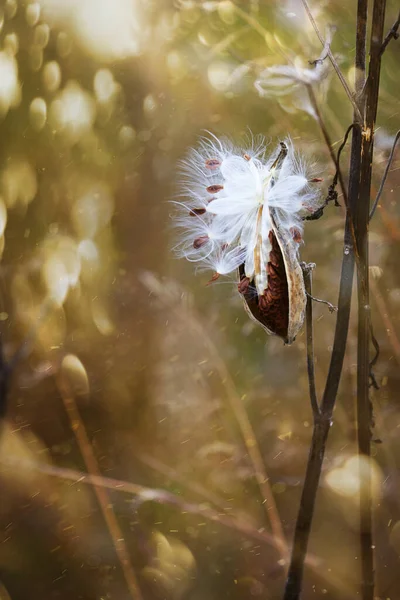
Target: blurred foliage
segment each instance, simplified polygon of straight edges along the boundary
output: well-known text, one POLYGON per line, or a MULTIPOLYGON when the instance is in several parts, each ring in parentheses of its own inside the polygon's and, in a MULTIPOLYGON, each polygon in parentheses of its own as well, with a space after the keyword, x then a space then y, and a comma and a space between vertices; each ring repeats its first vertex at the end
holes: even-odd
MULTIPOLYGON (((248 2, 185 0, 0 0, 0 248, 2 253, 0 323, 5 356, 19 358, 13 373, 8 414, 0 438, 1 520, 0 599, 51 598, 177 600, 280 598, 285 575, 285 551, 274 546, 269 515, 251 457, 257 440, 284 534, 290 544, 300 494, 311 429, 303 333, 289 349, 250 322, 230 281, 205 288, 203 276, 195 277, 190 264, 174 260, 171 210, 167 202, 176 193, 176 162, 206 129, 239 142, 250 131, 275 141, 290 133, 298 149, 315 162, 326 190, 334 171, 319 125, 302 96, 302 85, 277 85, 263 98, 253 85, 265 68, 290 64, 300 73, 322 50, 300 1, 248 2), (249 429, 237 409, 239 400, 249 417, 249 429)), ((397 201, 399 159, 395 158, 371 231, 372 316, 382 353, 374 370, 381 389, 371 392, 375 418, 373 460, 364 467, 372 471, 375 505, 377 598, 399 598, 400 512, 398 478, 400 323, 400 280, 397 259, 400 241, 400 211, 397 201)), ((304 598, 350 599, 356 597, 359 582, 357 493, 361 485, 355 460, 354 408, 356 333, 354 318, 310 545, 304 598)), ((307 224, 302 258, 316 262, 314 293, 335 303, 341 262, 344 210, 329 206, 322 220, 307 224)), ((377 191, 397 126, 399 42, 392 41, 384 54, 376 141, 373 192, 377 191)), ((351 87, 353 78, 356 3, 335 0, 313 3, 312 12, 323 34, 334 25, 332 49, 351 87)), ((351 121, 352 108, 330 65, 314 89, 326 127, 336 149, 351 121)), ((330 356, 335 319, 324 306, 315 305, 317 383, 321 392, 330 356)), ((397 5, 388 1, 387 28, 395 21, 397 5)), ((347 176, 346 149, 342 169, 347 176)))

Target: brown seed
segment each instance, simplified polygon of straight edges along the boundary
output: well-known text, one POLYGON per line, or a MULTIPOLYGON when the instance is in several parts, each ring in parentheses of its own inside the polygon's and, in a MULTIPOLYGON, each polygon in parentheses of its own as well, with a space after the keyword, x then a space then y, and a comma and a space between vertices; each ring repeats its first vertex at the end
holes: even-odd
POLYGON ((191 210, 190 209, 189 215, 192 216, 202 215, 206 213, 206 209, 204 208, 195 208, 191 210))
POLYGON ((208 242, 209 238, 209 237, 205 235, 195 239, 193 243, 193 247, 196 249, 198 249, 208 242))
POLYGON ((215 184, 208 186, 206 189, 207 192, 212 194, 217 193, 222 190, 224 186, 219 184, 215 184))
POLYGON ((250 279, 247 277, 243 277, 239 283, 238 284, 238 289, 239 293, 244 294, 245 294, 249 291, 248 290, 250 283, 250 279))
POLYGON ((311 183, 319 183, 323 181, 323 178, 314 178, 308 181, 311 183))
POLYGON ((215 158, 211 159, 207 159, 205 163, 206 168, 210 170, 215 170, 219 168, 221 164, 221 161, 218 159, 215 158))
POLYGON ((246 161, 250 161, 251 160, 251 156, 249 154, 245 153, 243 156, 243 157, 246 161))
POLYGON ((214 273, 212 277, 207 283, 206 285, 210 285, 211 284, 215 281, 220 277, 220 274, 218 273, 214 273))
POLYGON ((292 237, 295 242, 300 243, 302 240, 302 236, 300 230, 296 227, 291 227, 290 230, 291 235, 292 233, 292 237))
POLYGON ((263 294, 258 297, 258 303, 260 310, 266 310, 268 306, 268 301, 265 295, 263 294))

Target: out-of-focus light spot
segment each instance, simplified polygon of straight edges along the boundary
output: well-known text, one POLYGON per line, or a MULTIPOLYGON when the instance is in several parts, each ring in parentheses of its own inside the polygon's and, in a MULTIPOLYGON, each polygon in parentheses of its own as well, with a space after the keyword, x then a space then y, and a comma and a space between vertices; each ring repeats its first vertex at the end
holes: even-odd
POLYGON ((353 88, 355 84, 356 67, 352 66, 348 69, 347 75, 347 79, 349 83, 353 88))
POLYGON ((5 238, 4 233, 1 237, 0 235, 0 259, 2 258, 5 246, 5 238))
POLYGON ((6 321, 9 317, 8 313, 6 312, 0 312, 0 321, 6 321))
POLYGON ((5 204, 3 200, 0 197, 0 237, 4 236, 4 232, 6 227, 7 219, 7 209, 5 204))
POLYGON ((141 17, 137 3, 133 0, 87 0, 83 2, 79 1, 74 13, 74 25, 81 42, 89 51, 99 59, 112 60, 138 54, 140 49, 139 39, 141 35, 141 17))
POLYGON ((22 159, 12 159, 6 166, 1 176, 0 183, 5 202, 8 208, 12 208, 18 203, 25 207, 35 198, 37 191, 37 179, 35 170, 27 160, 22 159))
POLYGON ((122 147, 125 149, 129 148, 132 144, 135 139, 136 135, 135 131, 132 127, 128 126, 122 126, 119 132, 119 141, 122 147))
POLYGON ((28 24, 29 25, 33 27, 37 24, 40 18, 40 4, 37 2, 31 2, 26 8, 25 17, 28 24))
POLYGON ((93 241, 89 239, 85 239, 80 242, 78 246, 78 251, 81 259, 92 263, 96 263, 99 259, 99 255, 98 250, 96 245, 93 241))
POLYGON ((207 12, 212 12, 218 9, 218 6, 220 2, 214 1, 206 1, 202 3, 201 8, 207 12))
POLYGON ((81 268, 81 262, 76 243, 72 239, 67 236, 50 236, 42 243, 41 253, 43 260, 42 275, 47 288, 49 297, 58 305, 62 306, 68 294, 69 289, 74 287, 78 284, 81 268))
POLYGON ((370 480, 373 498, 378 498, 381 492, 382 478, 382 474, 376 462, 372 459, 365 457, 360 457, 356 455, 346 460, 342 467, 337 467, 329 471, 325 479, 328 486, 336 493, 342 496, 350 498, 358 498, 360 490, 364 483, 370 480))
POLYGON ((5 15, 7 19, 12 19, 16 15, 18 7, 17 2, 17 0, 6 0, 5 7, 5 15))
POLYGON ((192 579, 196 568, 196 563, 193 554, 187 546, 178 540, 173 538, 168 538, 159 532, 153 532, 152 539, 152 545, 154 549, 154 555, 151 557, 150 564, 142 570, 142 575, 155 587, 161 596, 183 597, 192 583, 192 579))
POLYGON ((143 108, 145 113, 152 113, 156 110, 157 106, 156 100, 152 94, 148 94, 144 99, 143 104, 143 108))
POLYGON ((18 66, 14 57, 6 52, 0 52, 0 113, 3 115, 7 113, 10 108, 16 106, 20 100, 20 88, 18 78, 18 66))
POLYGON ((61 365, 61 376, 66 379, 73 393, 79 395, 87 395, 89 392, 89 379, 85 367, 77 356, 72 354, 68 354, 63 359, 61 365))
POLYGON ((377 280, 381 278, 383 274, 383 269, 380 267, 376 265, 371 265, 369 268, 370 274, 373 279, 377 280))
POLYGON ((229 81, 232 69, 228 62, 220 61, 215 61, 209 65, 208 70, 208 79, 211 86, 218 91, 222 92, 226 90, 228 86, 227 82, 229 81))
POLYGON ((118 91, 119 87, 116 83, 113 76, 112 72, 108 69, 101 69, 96 72, 94 80, 94 89, 97 100, 101 103, 107 103, 111 101, 114 97, 118 91))
POLYGON ((49 18, 70 29, 79 42, 94 58, 105 61, 111 61, 139 54, 146 31, 145 23, 143 22, 142 3, 137 0, 69 0, 42 0, 43 11, 49 18))
POLYGON ((199 42, 203 45, 207 47, 213 46, 214 40, 212 33, 208 30, 200 30, 197 35, 199 42))
POLYGON ((69 277, 66 268, 64 264, 57 255, 54 256, 50 255, 44 264, 42 270, 42 275, 48 291, 48 295, 55 304, 62 306, 67 296, 70 285, 69 277))
POLYGON ((38 131, 42 129, 46 123, 47 115, 47 106, 45 100, 42 98, 36 97, 38 98, 33 99, 31 103, 29 108, 29 112, 30 122, 33 128, 38 131))
POLYGON ((50 109, 50 122, 56 133, 64 135, 71 143, 75 143, 86 133, 90 130, 94 122, 96 114, 95 104, 90 94, 84 91, 77 82, 70 80, 52 103, 50 109))
POLYGON ((114 326, 109 317, 104 307, 98 300, 94 300, 92 304, 92 315, 93 321, 99 332, 103 335, 110 335, 114 330, 114 326))
POLYGON ((166 61, 167 67, 170 74, 176 81, 184 77, 187 72, 187 65, 184 59, 180 53, 176 51, 172 51, 167 54, 166 61))
POLYGON ((15 56, 18 52, 19 48, 19 41, 18 37, 16 33, 11 33, 7 35, 6 35, 4 39, 4 49, 8 51, 8 53, 9 53, 15 56))
POLYGON ((32 69, 32 70, 36 72, 40 70, 42 66, 43 62, 43 49, 38 46, 34 46, 30 49, 29 54, 29 62, 32 69))
POLYGON ((81 239, 92 238, 109 223, 113 213, 114 205, 113 198, 109 188, 104 184, 92 184, 94 185, 77 198, 72 208, 71 217, 74 228, 77 234, 81 239))
POLYGON ((1 31, 4 25, 4 12, 3 8, 0 8, 0 31, 1 31))
POLYGON ((72 48, 72 41, 69 35, 65 32, 60 32, 57 37, 57 40, 56 45, 57 51, 60 57, 63 58, 67 57, 70 53, 72 48))
POLYGON ((46 47, 49 41, 50 37, 50 28, 48 24, 42 23, 35 28, 34 35, 34 44, 43 49, 44 48, 46 47))
POLYGON ((235 21, 235 13, 236 15, 235 7, 230 0, 222 0, 218 5, 218 13, 222 21, 228 25, 232 25, 235 21))
POLYGON ((99 255, 98 249, 95 243, 91 239, 86 239, 81 241, 78 246, 78 251, 81 261, 81 280, 87 283, 90 283, 99 271, 100 264, 99 255))
POLYGON ((45 64, 42 73, 42 78, 45 89, 50 92, 54 92, 58 90, 61 82, 61 70, 58 62, 54 61, 50 61, 45 64))

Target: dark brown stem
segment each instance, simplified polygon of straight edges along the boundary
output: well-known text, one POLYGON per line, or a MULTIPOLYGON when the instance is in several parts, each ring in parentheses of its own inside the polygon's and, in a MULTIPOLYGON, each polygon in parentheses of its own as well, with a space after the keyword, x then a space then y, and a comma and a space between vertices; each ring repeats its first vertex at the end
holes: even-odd
MULTIPOLYGON (((354 224, 359 258, 358 265, 358 333, 357 356, 357 429, 358 449, 360 458, 365 457, 370 460, 372 415, 369 394, 370 356, 370 312, 369 289, 368 223, 369 223, 374 129, 377 112, 383 35, 386 0, 375 0, 373 8, 368 81, 366 92, 364 126, 362 141, 359 197, 354 213, 354 224)), ((361 459, 360 462, 360 519, 361 566, 362 572, 362 600, 373 600, 374 594, 372 517, 371 483, 369 470, 364 468, 361 459)))
MULTIPOLYGON (((354 126, 352 130, 352 142, 347 210, 344 240, 344 252, 341 274, 337 316, 334 341, 330 364, 323 396, 320 407, 320 414, 315 422, 304 483, 296 525, 291 559, 284 596, 284 600, 299 600, 301 593, 305 561, 316 499, 325 451, 326 443, 329 432, 341 374, 346 346, 349 323, 354 269, 357 251, 355 234, 352 217, 359 197, 362 137, 360 108, 356 105, 354 113, 354 126)), ((359 0, 358 5, 356 49, 356 93, 363 89, 365 79, 365 59, 367 0, 359 0)))
POLYGON ((307 344, 307 365, 309 388, 310 399, 314 420, 315 423, 320 415, 316 390, 315 378, 314 357, 313 328, 312 301, 313 303, 312 292, 312 271, 315 266, 314 264, 303 264, 302 265, 306 293, 307 295, 306 316, 307 344))
POLYGON ((399 35, 398 30, 400 26, 400 11, 399 14, 395 22, 389 31, 384 40, 381 47, 380 51, 380 55, 381 57, 385 50, 391 39, 398 39, 399 35))

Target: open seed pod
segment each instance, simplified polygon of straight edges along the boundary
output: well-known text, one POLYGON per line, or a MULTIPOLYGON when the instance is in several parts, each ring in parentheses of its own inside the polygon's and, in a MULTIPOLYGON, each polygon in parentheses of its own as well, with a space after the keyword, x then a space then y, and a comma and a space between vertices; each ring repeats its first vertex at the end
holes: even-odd
POLYGON ((303 324, 306 304, 306 297, 303 274, 298 257, 298 244, 295 240, 292 232, 283 227, 279 219, 279 209, 270 208, 270 215, 273 228, 269 234, 269 241, 272 248, 269 255, 269 261, 267 265, 268 283, 263 296, 258 295, 253 281, 248 282, 244 270, 244 265, 239 266, 239 273, 240 277, 239 290, 243 295, 245 308, 251 318, 261 324, 268 333, 282 337, 287 345, 292 343, 303 324))
MULTIPOLYGON (((246 310, 251 317, 263 326, 268 333, 282 337, 286 344, 291 344, 294 340, 304 321, 306 302, 306 297, 303 274, 298 257, 298 244, 301 240, 301 232, 295 227, 288 227, 281 210, 266 203, 259 210, 269 210, 270 229, 267 239, 259 234, 255 249, 255 276, 267 283, 263 294, 258 294, 254 277, 252 281, 246 276, 244 264, 239 267, 240 282, 238 287, 239 291, 243 296, 246 310), (263 264, 260 258, 263 254, 268 256, 268 261, 263 264), (267 272, 263 274, 257 273, 263 269, 267 272)), ((279 172, 287 156, 288 150, 286 144, 281 143, 280 152, 272 168, 279 172)), ((274 177, 271 182, 271 189, 276 181, 274 177)), ((262 217, 260 213, 260 222, 262 217)))

